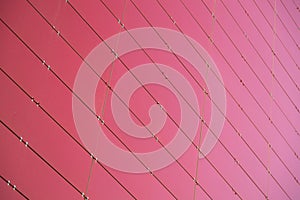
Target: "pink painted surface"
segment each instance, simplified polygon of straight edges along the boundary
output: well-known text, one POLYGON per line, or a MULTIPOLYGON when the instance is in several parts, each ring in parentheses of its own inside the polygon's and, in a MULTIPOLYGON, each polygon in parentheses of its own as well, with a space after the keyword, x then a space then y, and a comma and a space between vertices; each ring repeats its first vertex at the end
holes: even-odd
MULTIPOLYGON (((264 199, 263 194, 269 195, 269 199, 298 199, 300 195, 299 183, 295 180, 300 180, 299 141, 300 124, 299 119, 300 98, 299 87, 300 83, 299 30, 291 17, 299 24, 299 14, 293 1, 276 1, 277 16, 275 40, 271 26, 274 18, 273 1, 243 1, 239 3, 234 1, 219 1, 215 4, 211 1, 183 1, 199 24, 196 23, 180 1, 165 1, 160 3, 176 22, 172 22, 164 11, 156 1, 136 1, 136 5, 153 26, 178 31, 176 25, 180 26, 182 32, 196 41, 206 50, 220 72, 226 93, 226 119, 218 142, 206 157, 200 159, 195 147, 191 145, 177 161, 153 173, 178 199, 227 199, 238 199, 238 195, 243 199, 264 199), (197 180, 202 188, 196 185, 196 192, 194 197, 194 180, 189 175, 195 177, 198 170, 197 180), (207 34, 212 36, 215 46, 208 39, 207 34), (214 10, 215 22, 209 10, 214 10), (273 57, 271 46, 278 57, 273 57), (273 94, 273 102, 267 90, 273 94), (272 177, 268 173, 267 168, 271 171, 272 177), (247 17, 244 8, 249 13, 247 17), (274 73, 273 79, 270 70, 274 73), (263 11, 263 16, 258 8, 263 11)), ((92 158, 18 88, 3 72, 3 70, 25 90, 79 142, 84 145, 79 134, 89 134, 89 129, 84 133, 79 133, 73 118, 72 101, 73 95, 20 41, 1 21, 0 35, 1 41, 0 66, 2 70, 0 74, 0 120, 19 135, 73 185, 91 199, 132 199, 128 192, 123 188, 97 163, 92 164, 92 158)), ((30 48, 49 64, 51 69, 73 90, 77 74, 83 61, 66 43, 67 40, 84 59, 94 48, 102 42, 72 9, 71 4, 104 40, 123 31, 118 22, 107 9, 109 8, 128 30, 150 26, 130 1, 105 1, 106 7, 98 0, 80 1, 30 1, 43 16, 60 32, 61 36, 57 34, 33 8, 24 0, 1 1, 0 8, 0 18, 19 35, 30 48)), ((0 130, 0 175, 11 182, 30 199, 82 199, 82 195, 40 159, 1 123, 0 130)), ((129 173, 114 168, 99 160, 117 180, 123 184, 137 199, 173 199, 170 193, 149 173, 129 173)), ((211 111, 213 104, 203 92, 197 83, 170 52, 152 49, 146 51, 155 62, 167 65, 178 71, 191 85, 196 95, 200 107, 197 111, 209 125, 212 116, 211 111)), ((163 148, 152 137, 146 138, 133 137, 120 129, 114 119, 111 107, 112 95, 109 91, 103 117, 107 126, 135 153, 145 153, 163 148)), ((146 87, 163 106, 177 124, 182 121, 179 101, 170 89, 156 84, 147 84, 146 87)), ((146 125, 150 122, 149 109, 155 103, 142 87, 133 93, 128 105, 146 125)), ((139 50, 124 55, 120 58, 132 70, 142 64, 151 63, 143 51, 139 50)), ((168 145, 176 135, 178 128, 170 118, 166 118, 166 122, 157 135, 162 144, 168 145)), ((111 67, 113 67, 111 83, 113 89, 127 70, 118 59, 101 76, 105 81, 109 81, 111 67)), ((102 116, 102 112, 106 89, 105 84, 99 80, 95 97, 95 114, 102 116)), ((207 88, 205 80, 215 76, 211 71, 206 75, 198 73, 194 66, 182 57, 180 59, 202 87, 207 88)), ((92 137, 93 147, 85 146, 90 152, 100 151, 123 166, 128 163, 105 149, 92 137)), ((1 179, 0 184, 0 197, 7 199, 21 199, 23 198, 1 179)), ((127 150, 104 126, 99 123, 107 138, 120 149, 127 150)), ((204 126, 202 132, 200 118, 196 136, 193 142, 198 145, 201 131, 203 139, 207 134, 208 128, 204 126)), ((122 47, 116 42, 110 46, 117 52, 122 47)), ((121 87, 126 91, 133 85, 125 84, 121 87)), ((132 121, 142 124, 131 114, 132 121)), ((191 48, 189 53, 193 54, 195 49, 191 48)), ((108 58, 114 56, 107 51, 108 58)), ((157 159, 158 164, 166 161, 157 159)))

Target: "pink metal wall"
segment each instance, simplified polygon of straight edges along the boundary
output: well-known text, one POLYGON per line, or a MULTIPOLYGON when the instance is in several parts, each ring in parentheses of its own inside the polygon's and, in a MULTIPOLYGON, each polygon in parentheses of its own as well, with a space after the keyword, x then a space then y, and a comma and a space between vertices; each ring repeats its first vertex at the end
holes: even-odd
POLYGON ((0 2, 1 29, 0 80, 0 160, 0 196, 4 199, 113 199, 253 199, 296 199, 300 197, 299 181, 300 177, 299 114, 300 105, 299 36, 299 2, 278 0, 198 1, 105 1, 99 0, 77 1, 61 1, 13 0, 0 2), (164 70, 164 75, 158 71, 167 65, 183 78, 171 78, 171 72, 164 70), (114 97, 128 113, 127 119, 123 117, 124 111, 112 105, 114 97), (138 86, 125 105, 121 102, 134 86, 138 86), (192 110, 185 110, 182 105, 190 105, 195 95, 196 102, 192 110), (82 69, 87 69, 85 78, 77 80, 82 69), (126 75, 131 78, 131 82, 117 83, 126 75), (128 123, 134 124, 149 135, 143 135, 128 123), (122 130, 119 125, 124 120, 128 130, 122 130), (150 27, 164 28, 162 32, 157 33, 150 27), (192 92, 182 86, 184 81, 188 83, 192 92), (118 151, 111 151, 106 144, 113 145, 118 151), (174 137, 180 135, 178 144, 174 145, 174 137), (138 72, 137 67, 144 64, 149 64, 138 72), (154 123, 149 131, 143 126, 154 123), (172 34, 181 35, 181 39, 172 38, 172 34), (104 51, 98 49, 100 45, 108 48, 104 51), (201 47, 202 51, 195 51, 195 45, 201 47), (85 111, 75 111, 77 105, 85 111), (95 130, 89 123, 99 125, 95 130), (150 157, 152 152, 163 152, 150 157), (200 59, 193 63, 189 58, 200 59), (107 67, 102 60, 110 61, 107 67), (135 34, 136 27, 140 32, 135 34))

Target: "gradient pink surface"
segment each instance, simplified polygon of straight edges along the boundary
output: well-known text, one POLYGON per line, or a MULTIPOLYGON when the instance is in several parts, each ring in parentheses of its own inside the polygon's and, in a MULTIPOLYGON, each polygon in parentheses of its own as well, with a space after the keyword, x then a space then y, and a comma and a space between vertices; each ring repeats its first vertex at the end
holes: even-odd
MULTIPOLYGON (((214 199, 239 199, 232 188, 237 192, 242 199, 265 199, 263 192, 271 199, 300 199, 300 162, 298 157, 300 153, 299 137, 300 127, 299 105, 300 99, 299 86, 300 82, 299 29, 292 20, 291 15, 299 25, 299 12, 292 1, 276 1, 277 18, 275 31, 278 37, 274 37, 273 30, 269 25, 274 25, 273 1, 240 1, 241 5, 235 1, 183 1, 198 22, 196 23, 180 1, 161 1, 161 4, 185 34, 199 43, 208 53, 218 68, 222 76, 226 93, 226 118, 219 141, 205 159, 200 159, 197 166, 198 153, 192 144, 177 161, 195 178, 198 170, 197 179, 203 190, 197 185, 194 197, 194 181, 175 161, 168 166, 153 172, 178 199, 209 199, 204 190, 214 199), (215 21, 208 10, 214 10, 215 21), (206 34, 211 36, 215 45, 212 44, 206 34), (266 90, 272 93, 274 101, 266 90), (272 54, 271 46, 277 57, 272 54), (266 168, 270 169, 271 177, 266 168), (263 16, 258 8, 263 11, 263 16)), ((133 199, 130 195, 98 164, 85 152, 50 118, 27 97, 5 74, 0 72, 0 119, 25 140, 45 159, 77 188, 91 199, 133 199)), ((72 94, 12 33, 2 22, 0 28, 0 67, 47 110, 76 140, 83 144, 74 123, 72 109, 72 94)), ((72 187, 15 137, 2 123, 0 129, 0 175, 11 182, 30 199, 82 199, 81 194, 72 187)), ((70 88, 74 86, 76 75, 83 61, 25 0, 13 0, 0 2, 0 18, 12 29, 33 49, 70 88)), ((74 48, 84 59, 101 41, 71 8, 70 3, 98 33, 103 39, 107 39, 123 30, 118 22, 101 2, 96 0, 81 1, 77 0, 67 2, 59 0, 45 1, 32 0, 31 2, 74 48)), ((137 199, 174 199, 166 189, 149 173, 128 173, 105 166, 137 199)), ((210 121, 212 103, 201 89, 170 52, 148 49, 147 51, 155 62, 170 66, 180 72, 191 84, 199 102, 199 113, 204 112, 204 120, 210 121)), ((112 94, 109 91, 103 118, 107 124, 131 150, 138 153, 152 151, 162 148, 153 138, 140 139, 132 137, 121 130, 114 120, 110 104, 112 94)), ((128 30, 149 26, 131 1, 104 1, 107 6, 122 22, 128 30)), ((136 5, 153 26, 179 31, 156 1, 135 1, 136 5)), ((180 107, 175 95, 167 88, 154 84, 148 84, 147 88, 159 101, 176 122, 180 122, 180 107)), ((156 102, 140 87, 132 96, 128 105, 146 124, 151 121, 147 110, 156 102)), ((142 51, 134 51, 122 56, 124 62, 131 69, 150 61, 142 51)), ((157 135, 163 144, 169 144, 179 128, 168 118, 164 126, 157 135)), ((95 100, 95 112, 100 115, 105 101, 106 86, 99 80, 95 100)), ((0 197, 4 199, 23 199, 20 195, 0 180, 0 197)), ((111 85, 115 86, 119 78, 128 71, 117 59, 113 66, 111 85)), ((203 87, 207 88, 204 78, 184 58, 179 57, 203 87)), ((121 149, 128 151, 107 129, 103 128, 106 137, 121 149)), ((194 142, 199 143, 200 133, 205 136, 208 129, 204 126, 201 131, 200 122, 194 142)), ((111 64, 101 76, 105 81, 109 80, 111 64)), ((105 151, 112 159, 123 160, 105 151)), ((118 50, 118 42, 112 48, 118 50)), ((140 123, 131 115, 133 122, 140 123)), ((125 90, 131 85, 123 85, 125 90)), ((214 74, 208 73, 208 77, 214 74)))

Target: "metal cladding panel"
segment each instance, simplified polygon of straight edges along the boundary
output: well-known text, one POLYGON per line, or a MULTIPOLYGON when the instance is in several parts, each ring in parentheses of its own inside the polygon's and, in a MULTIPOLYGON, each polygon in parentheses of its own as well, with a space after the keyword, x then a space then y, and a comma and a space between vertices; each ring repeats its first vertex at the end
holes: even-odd
POLYGON ((278 0, 198 1, 153 1, 55 0, 49 1, 27 0, 13 0, 0 2, 0 70, 0 176, 0 196, 4 199, 187 199, 299 199, 300 162, 299 157, 300 118, 299 23, 299 2, 278 0))

